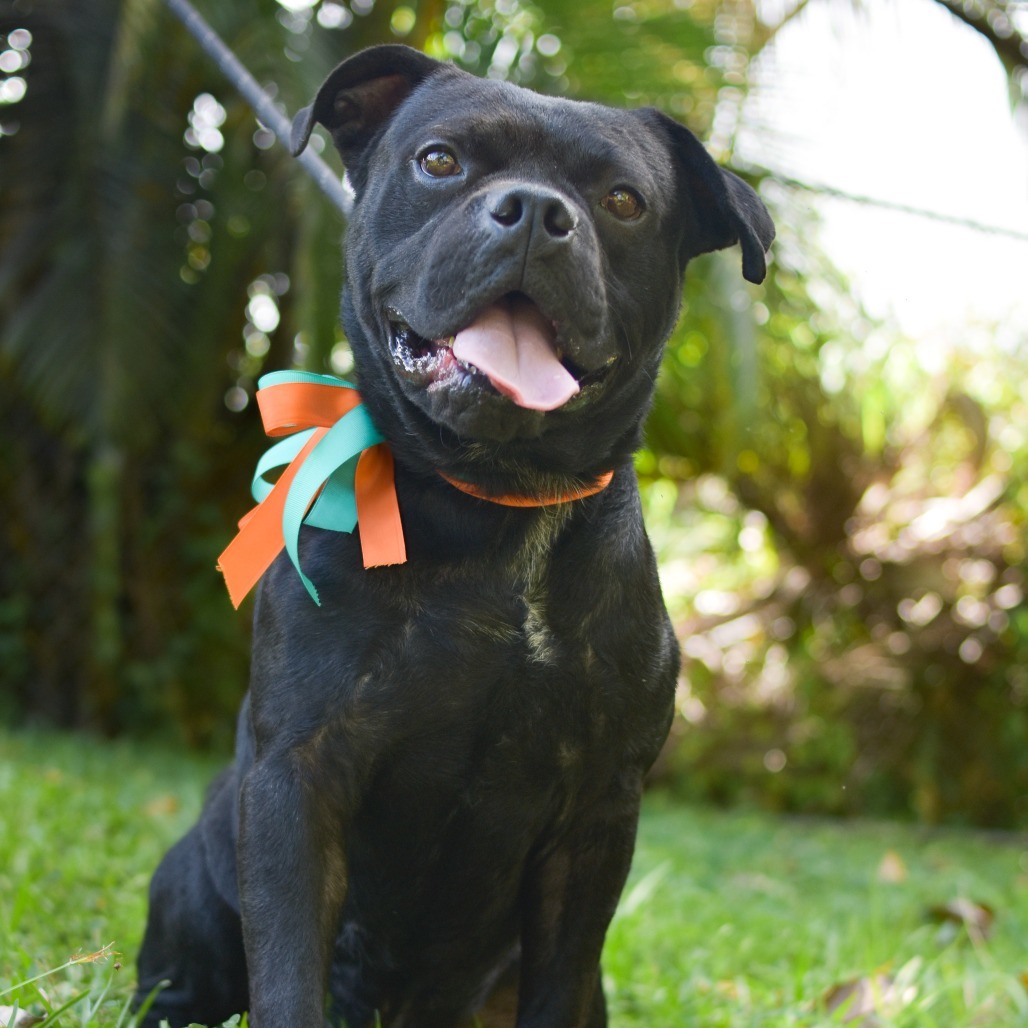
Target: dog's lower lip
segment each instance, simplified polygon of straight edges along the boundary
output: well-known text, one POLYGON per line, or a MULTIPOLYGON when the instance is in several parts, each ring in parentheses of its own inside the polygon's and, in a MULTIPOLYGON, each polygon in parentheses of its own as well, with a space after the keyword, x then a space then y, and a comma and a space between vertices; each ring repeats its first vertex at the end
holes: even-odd
POLYGON ((585 389, 605 379, 618 363, 620 357, 616 354, 608 359, 605 363, 595 370, 588 372, 577 368, 567 361, 563 362, 578 380, 581 389, 585 389))

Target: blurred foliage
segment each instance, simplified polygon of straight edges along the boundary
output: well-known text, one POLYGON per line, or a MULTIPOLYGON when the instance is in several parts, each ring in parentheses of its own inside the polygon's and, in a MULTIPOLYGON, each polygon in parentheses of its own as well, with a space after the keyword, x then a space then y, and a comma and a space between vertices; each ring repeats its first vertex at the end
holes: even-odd
MULTIPOLYGON (((865 316, 836 272, 786 235, 759 300, 726 272, 687 286, 688 315, 671 343, 651 424, 649 449, 639 456, 651 526, 685 654, 677 724, 656 776, 690 796, 727 803, 750 801, 778 810, 841 813, 878 812, 992 825, 1028 824, 1028 608, 1025 603, 1028 436, 1028 333, 969 326, 966 346, 948 355, 939 373, 926 372, 922 344, 884 331, 865 316)), ((811 219, 782 196, 775 206, 801 239, 812 235, 811 219)))
MULTIPOLYGON (((176 732, 195 745, 226 746, 247 673, 248 625, 230 610, 213 563, 248 502, 249 473, 265 444, 251 396, 261 372, 290 365, 345 373, 351 357, 337 324, 340 219, 158 0, 12 0, 1 8, 0 143, 0 425, 8 456, 0 466, 0 714, 118 732, 176 732)), ((969 348, 937 376, 922 370, 917 341, 896 340, 864 315, 846 283, 811 244, 817 231, 804 197, 753 176, 781 225, 770 276, 759 289, 740 281, 737 254, 698 259, 686 282, 686 315, 671 342, 638 471, 685 654, 678 722, 656 774, 687 794, 724 802, 749 801, 784 810, 897 812, 994 824, 1028 823, 1028 662, 1024 590, 1028 380, 1023 338, 969 348)), ((655 104, 683 120, 729 163, 752 60, 775 36, 752 0, 644 0, 608 5, 567 0, 535 5, 527 0, 219 0, 200 9, 288 113, 306 103, 327 70, 345 55, 372 43, 399 39, 474 71, 555 92, 620 104, 655 104)))

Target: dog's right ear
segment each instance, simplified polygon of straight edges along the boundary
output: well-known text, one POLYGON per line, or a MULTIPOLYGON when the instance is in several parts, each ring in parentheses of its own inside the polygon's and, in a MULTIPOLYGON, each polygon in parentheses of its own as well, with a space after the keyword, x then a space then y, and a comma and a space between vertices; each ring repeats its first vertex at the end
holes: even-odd
POLYGON ((297 112, 292 124, 290 146, 293 156, 298 156, 306 147, 315 123, 327 127, 356 189, 361 184, 360 156, 370 141, 388 121, 400 105, 421 82, 445 65, 411 48, 402 45, 388 44, 365 49, 338 65, 325 80, 311 104, 297 112))

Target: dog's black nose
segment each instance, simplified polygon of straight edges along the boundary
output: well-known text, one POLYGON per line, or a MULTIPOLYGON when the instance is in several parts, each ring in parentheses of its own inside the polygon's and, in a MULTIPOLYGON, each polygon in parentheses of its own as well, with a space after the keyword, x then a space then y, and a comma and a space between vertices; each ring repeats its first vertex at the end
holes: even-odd
POLYGON ((520 185, 498 189, 489 197, 488 204, 489 215, 495 223, 505 229, 518 229, 530 232, 534 244, 539 245, 544 242, 561 242, 570 239, 577 226, 577 218, 567 202, 557 193, 534 185, 520 185))

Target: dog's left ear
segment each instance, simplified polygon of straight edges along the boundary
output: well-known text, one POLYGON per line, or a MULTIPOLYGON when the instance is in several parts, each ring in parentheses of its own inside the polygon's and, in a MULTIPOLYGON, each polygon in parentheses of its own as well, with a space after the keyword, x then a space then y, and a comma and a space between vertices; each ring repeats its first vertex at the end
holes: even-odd
POLYGON ((760 283, 766 276, 766 254, 775 236, 774 224, 764 204, 749 185, 732 173, 720 168, 709 155, 699 140, 689 130, 661 112, 651 110, 644 113, 656 117, 670 140, 691 210, 691 223, 687 228, 684 244, 684 259, 739 243, 741 247, 743 275, 749 282, 760 283))
POLYGON ((325 80, 311 104, 297 112, 292 124, 290 146, 295 157, 305 149, 315 124, 320 123, 328 129, 355 188, 359 188, 363 175, 359 160, 368 144, 392 116, 400 105, 422 81, 445 66, 439 62, 409 47, 390 44, 365 49, 338 65, 325 80))

